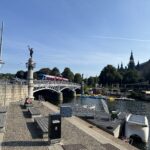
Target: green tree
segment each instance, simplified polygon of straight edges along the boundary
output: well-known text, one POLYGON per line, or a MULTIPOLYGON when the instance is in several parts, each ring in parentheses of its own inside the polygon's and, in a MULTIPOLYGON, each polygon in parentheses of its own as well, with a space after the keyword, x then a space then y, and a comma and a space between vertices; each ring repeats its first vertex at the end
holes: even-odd
POLYGON ((38 71, 36 73, 35 71, 33 75, 34 79, 38 79, 38 71))
POLYGON ((48 68, 43 68, 39 70, 38 73, 43 74, 50 75, 51 74, 51 70, 48 68))
POLYGON ((80 73, 76 73, 74 76, 74 81, 75 83, 79 83, 79 85, 82 81, 82 77, 80 73))
POLYGON ((7 73, 3 74, 2 72, 0 75, 0 79, 7 80, 13 79, 15 76, 15 74, 7 73))
POLYGON ((22 70, 19 71, 18 70, 15 76, 18 78, 22 79, 26 79, 26 72, 22 70))
POLYGON ((88 86, 94 86, 95 85, 95 81, 94 77, 89 77, 87 83, 88 86))
POLYGON ((58 68, 56 67, 54 67, 51 72, 50 74, 56 76, 60 76, 60 72, 58 68))
POLYGON ((74 75, 72 71, 71 72, 70 68, 66 67, 62 73, 62 76, 65 78, 69 79, 69 81, 74 81, 74 75))
POLYGON ((108 84, 109 85, 114 84, 122 82, 121 81, 122 76, 120 74, 116 69, 115 67, 111 65, 106 65, 108 66, 104 67, 99 76, 99 84, 104 84, 104 85, 108 84))
POLYGON ((126 83, 134 83, 138 82, 140 78, 137 70, 135 69, 132 70, 130 69, 126 71, 123 78, 123 82, 126 83))

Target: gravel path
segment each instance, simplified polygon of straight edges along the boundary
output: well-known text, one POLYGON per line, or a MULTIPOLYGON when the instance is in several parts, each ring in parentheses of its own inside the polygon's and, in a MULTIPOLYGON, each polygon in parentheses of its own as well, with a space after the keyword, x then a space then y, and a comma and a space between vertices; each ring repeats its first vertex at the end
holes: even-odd
POLYGON ((2 150, 42 150, 48 150, 48 148, 47 143, 42 140, 43 139, 38 138, 38 133, 37 135, 36 129, 31 119, 27 118, 26 119, 27 114, 25 110, 21 109, 19 103, 14 103, 10 104, 7 114, 6 127, 6 131, 2 145, 2 150))

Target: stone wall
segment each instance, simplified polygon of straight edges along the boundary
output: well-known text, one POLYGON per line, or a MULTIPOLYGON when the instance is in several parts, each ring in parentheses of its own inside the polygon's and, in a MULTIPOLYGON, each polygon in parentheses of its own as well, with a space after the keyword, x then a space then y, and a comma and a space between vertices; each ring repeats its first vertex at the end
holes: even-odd
POLYGON ((6 85, 7 84, 3 84, 1 85, 0 86, 0 105, 7 105, 10 103, 8 102, 13 102, 18 101, 22 99, 25 99, 27 97, 28 93, 28 86, 26 85, 10 84, 6 85))

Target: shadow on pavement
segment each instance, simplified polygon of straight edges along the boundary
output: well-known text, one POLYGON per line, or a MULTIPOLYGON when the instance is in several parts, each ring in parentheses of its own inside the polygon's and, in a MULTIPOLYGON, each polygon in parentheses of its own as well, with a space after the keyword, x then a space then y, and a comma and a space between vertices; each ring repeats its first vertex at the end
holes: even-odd
POLYGON ((35 124, 33 123, 35 122, 27 122, 27 127, 33 139, 39 139, 40 138, 40 134, 39 130, 35 124))
POLYGON ((49 146, 48 142, 46 141, 6 141, 8 142, 4 142, 3 141, 2 146, 14 147, 19 146, 28 146, 26 147, 31 146, 49 146))

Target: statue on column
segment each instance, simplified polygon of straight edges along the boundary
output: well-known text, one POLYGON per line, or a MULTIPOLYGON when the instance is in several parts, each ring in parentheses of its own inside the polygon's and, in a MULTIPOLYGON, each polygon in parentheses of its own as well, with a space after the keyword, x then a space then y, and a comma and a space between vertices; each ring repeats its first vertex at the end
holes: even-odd
POLYGON ((28 45, 28 48, 30 52, 30 56, 32 59, 33 53, 33 48, 30 48, 28 45))

